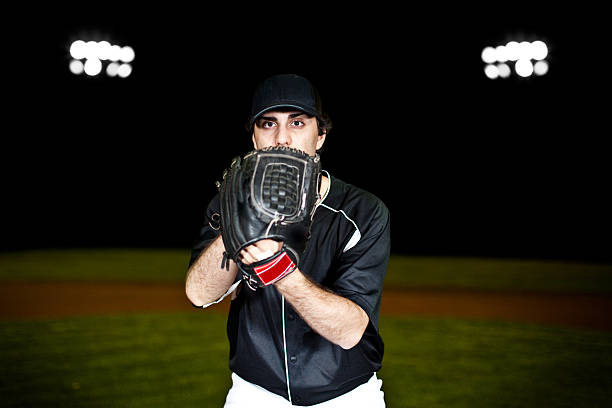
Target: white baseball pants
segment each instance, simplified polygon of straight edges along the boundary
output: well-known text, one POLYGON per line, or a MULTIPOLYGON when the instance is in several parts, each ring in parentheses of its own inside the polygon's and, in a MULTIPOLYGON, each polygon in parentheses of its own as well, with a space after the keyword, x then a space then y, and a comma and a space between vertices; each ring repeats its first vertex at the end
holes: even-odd
MULTIPOLYGON (((292 404, 284 398, 276 394, 272 393, 261 387, 246 381, 233 372, 232 377, 233 384, 227 395, 224 408, 281 408, 297 406, 292 404)), ((309 406, 315 408, 385 408, 384 393, 381 389, 382 381, 374 374, 370 380, 366 383, 361 385, 349 392, 333 399, 322 403, 309 406)))

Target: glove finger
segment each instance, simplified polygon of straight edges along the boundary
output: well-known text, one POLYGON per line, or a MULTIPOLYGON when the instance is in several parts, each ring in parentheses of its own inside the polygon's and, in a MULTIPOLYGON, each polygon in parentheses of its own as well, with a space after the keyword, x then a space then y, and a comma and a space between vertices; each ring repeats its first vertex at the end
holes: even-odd
POLYGON ((240 252, 240 258, 241 262, 245 265, 249 265, 254 263, 258 260, 245 249, 240 252))
POLYGON ((275 254, 280 250, 280 245, 274 245, 275 248, 279 248, 276 250, 272 250, 270 246, 264 247, 262 249, 262 245, 259 240, 258 242, 254 244, 247 247, 241 251, 241 255, 244 263, 249 264, 263 260, 271 257, 275 254))
POLYGON ((268 239, 263 239, 255 242, 252 246, 263 252, 272 253, 269 256, 280 251, 282 247, 282 242, 274 240, 268 239))

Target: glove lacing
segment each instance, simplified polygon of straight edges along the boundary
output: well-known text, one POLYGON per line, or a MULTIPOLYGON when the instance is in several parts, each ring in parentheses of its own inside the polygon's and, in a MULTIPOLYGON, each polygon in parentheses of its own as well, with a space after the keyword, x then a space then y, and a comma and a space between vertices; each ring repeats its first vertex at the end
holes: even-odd
POLYGON ((277 213, 276 212, 274 217, 270 222, 266 230, 265 237, 266 235, 266 239, 269 235, 269 232, 272 226, 274 225, 274 226, 283 221, 286 217, 277 213))

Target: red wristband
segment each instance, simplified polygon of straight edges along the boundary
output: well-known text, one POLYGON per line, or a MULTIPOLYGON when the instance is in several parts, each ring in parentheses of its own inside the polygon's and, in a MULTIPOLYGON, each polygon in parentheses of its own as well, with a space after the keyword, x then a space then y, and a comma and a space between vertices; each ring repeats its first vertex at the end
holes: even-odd
POLYGON ((286 252, 282 251, 277 257, 262 265, 254 267, 253 269, 262 283, 266 286, 270 285, 274 283, 295 270, 296 266, 286 252))

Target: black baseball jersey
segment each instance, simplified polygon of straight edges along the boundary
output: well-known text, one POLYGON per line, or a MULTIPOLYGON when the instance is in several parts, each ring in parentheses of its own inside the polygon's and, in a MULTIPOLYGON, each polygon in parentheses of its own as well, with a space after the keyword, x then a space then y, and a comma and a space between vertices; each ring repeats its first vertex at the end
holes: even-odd
MULTIPOLYGON (((227 326, 227 332, 230 345, 230 369, 244 379, 282 396, 298 405, 313 405, 339 396, 368 381, 381 366, 384 348, 383 342, 378 332, 378 321, 383 282, 390 252, 390 220, 388 210, 380 200, 370 193, 332 177, 326 171, 330 182, 329 191, 315 212, 310 239, 298 268, 312 280, 359 305, 369 315, 370 321, 361 341, 348 351, 330 342, 312 330, 273 286, 252 290, 244 284, 239 288, 237 296, 231 303, 227 326)), ((193 249, 190 264, 196 260, 202 251, 219 234, 215 224, 219 210, 218 194, 209 205, 205 224, 193 249)))

